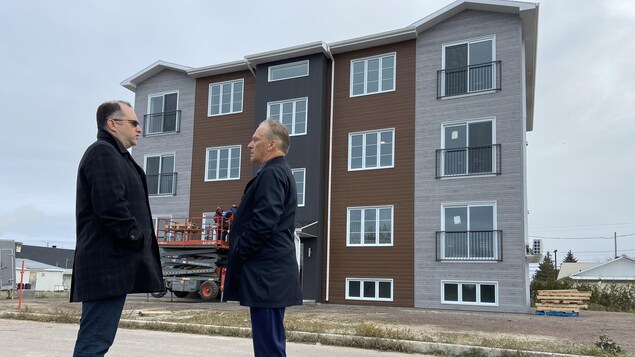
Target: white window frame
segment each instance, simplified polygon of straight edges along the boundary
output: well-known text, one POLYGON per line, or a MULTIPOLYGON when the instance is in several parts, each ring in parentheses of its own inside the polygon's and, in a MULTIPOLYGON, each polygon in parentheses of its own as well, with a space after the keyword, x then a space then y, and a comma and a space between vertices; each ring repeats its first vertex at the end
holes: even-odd
POLYGON ((309 60, 302 60, 304 61, 299 61, 288 63, 268 67, 268 82, 271 82, 284 80, 309 76, 309 60), (306 64, 306 74, 297 75, 293 76, 288 76, 275 79, 272 79, 272 72, 279 69, 283 69, 296 66, 301 66, 306 64))
POLYGON ((233 145, 235 146, 211 147, 206 148, 204 180, 205 182, 218 181, 239 180, 241 173, 241 159, 242 161, 241 153, 242 149, 241 145, 233 145), (219 155, 221 150, 229 150, 228 156, 228 160, 229 166, 227 167, 228 171, 228 176, 225 178, 220 178, 218 177, 220 170, 220 160, 218 160, 219 155), (209 178, 208 174, 210 154, 211 151, 217 151, 217 176, 216 178, 209 178), (231 177, 231 153, 233 149, 238 149, 238 156, 239 160, 238 165, 238 173, 237 177, 231 177))
POLYGON ((244 95, 245 91, 244 80, 243 78, 233 80, 221 82, 210 83, 208 89, 208 117, 227 115, 231 114, 242 113, 244 109, 244 95), (222 112, 223 102, 222 100, 223 96, 222 89, 224 84, 231 84, 230 107, 230 112, 222 112), (219 113, 213 114, 212 111, 212 88, 216 86, 220 87, 219 109, 219 113), (242 96, 240 104, 240 110, 236 110, 234 107, 234 88, 235 84, 240 82, 242 85, 242 96))
MULTIPOLYGON (((476 176, 495 176, 498 171, 497 163, 498 163, 496 155, 497 155, 496 149, 493 147, 497 144, 496 133, 496 117, 475 118, 474 119, 443 122, 441 125, 441 149, 446 151, 445 131, 447 127, 462 125, 466 125, 466 137, 469 138, 469 125, 471 124, 483 122, 491 122, 492 130, 491 134, 492 138, 491 142, 492 148, 492 172, 487 174, 479 174, 476 176)), ((440 161, 441 169, 442 179, 453 178, 457 178, 474 177, 474 174, 471 175, 468 173, 456 175, 449 175, 445 173, 445 154, 441 156, 441 163, 440 161)), ((468 142, 466 147, 470 147, 468 142)))
MULTIPOLYGON (((309 102, 308 97, 303 97, 301 98, 297 98, 279 101, 273 101, 267 103, 267 117, 271 117, 271 107, 275 105, 280 105, 280 115, 282 115, 282 109, 285 103, 292 103, 293 107, 293 111, 292 120, 289 126, 286 127, 289 129, 289 135, 291 136, 306 135, 308 130, 308 114, 309 102), (296 132, 296 124, 297 106, 297 102, 305 101, 305 123, 304 132, 296 132)), ((279 118, 274 118, 286 126, 288 124, 283 122, 280 116, 279 118)))
POLYGON ((214 227, 215 222, 214 217, 216 213, 215 211, 211 212, 203 212, 201 216, 201 223, 202 227, 201 234, 201 240, 218 240, 223 238, 218 236, 218 231, 217 227, 214 227))
MULTIPOLYGON (((180 94, 178 90, 170 91, 154 93, 148 95, 147 106, 147 115, 158 114, 156 113, 150 113, 151 107, 151 102, 152 98, 159 97, 163 97, 162 109, 161 113, 165 114, 165 96, 171 94, 176 94, 177 96, 176 116, 175 131, 165 131, 153 132, 151 133, 145 129, 150 125, 144 122, 143 125, 144 135, 147 136, 165 134, 172 134, 180 132, 180 119, 179 115, 180 99, 180 94)), ((163 120, 165 120, 165 116, 163 120)))
POLYGON ((350 67, 350 84, 349 93, 350 97, 356 97, 375 94, 391 92, 396 90, 396 76, 397 58, 396 52, 392 52, 379 55, 351 60, 350 67), (378 83, 378 91, 368 92, 368 60, 380 59, 378 83), (392 89, 385 90, 382 88, 383 62, 383 58, 392 56, 394 60, 393 72, 392 89), (364 89, 362 93, 358 94, 354 94, 353 89, 354 84, 353 80, 354 72, 354 65, 360 62, 364 62, 364 89))
MULTIPOLYGON (((498 230, 497 221, 497 201, 483 201, 481 202, 472 202, 450 203, 445 203, 441 204, 441 231, 446 233, 445 220, 445 208, 460 208, 465 207, 467 212, 467 225, 468 223, 467 231, 470 231, 470 219, 469 217, 470 207, 492 207, 493 212, 492 223, 492 229, 494 232, 498 230)), ((458 259, 455 257, 445 257, 445 236, 440 243, 441 245, 441 259, 444 260, 466 262, 482 261, 485 262, 495 262, 500 259, 499 255, 498 238, 494 233, 493 238, 493 249, 495 256, 491 259, 458 259)))
MULTIPOLYGON (((306 168, 297 168, 291 170, 293 174, 297 173, 301 173, 303 177, 302 182, 302 189, 301 196, 302 194, 302 199, 301 201, 298 197, 297 204, 298 207, 303 207, 305 206, 306 196, 306 168)), ((298 195, 300 195, 300 190, 297 190, 297 187, 298 183, 296 180, 296 190, 298 195)))
MULTIPOLYGON (((161 185, 161 174, 163 163, 163 158, 171 156, 173 157, 173 165, 174 165, 172 173, 173 174, 172 179, 175 180, 176 168, 176 152, 169 152, 165 153, 149 154, 144 155, 144 171, 148 176, 147 169, 147 162, 149 158, 160 157, 159 164, 159 170, 158 187, 162 186, 161 185)), ((157 197, 172 196, 176 195, 176 186, 173 182, 173 192, 169 193, 148 193, 149 197, 157 197)))
POLYGON ((498 282, 494 281, 469 281, 447 280, 441 280, 440 300, 442 304, 463 305, 497 306, 499 306, 499 287, 498 282), (495 290, 495 303, 485 302, 481 302, 481 285, 493 285, 495 290), (463 301, 462 294, 462 284, 472 284, 476 285, 476 302, 467 301, 463 301), (444 288, 446 284, 456 284, 458 289, 457 294, 457 301, 445 300, 445 290, 444 288))
POLYGON ((377 130, 349 133, 348 142, 348 171, 355 171, 366 170, 385 169, 394 168, 395 164, 395 147, 396 145, 395 128, 386 128, 377 130), (368 134, 377 134, 377 167, 367 167, 366 160, 367 140, 368 134), (382 154, 381 149, 381 133, 391 132, 392 136, 392 146, 390 154, 391 158, 391 165, 381 166, 381 158, 382 154), (359 168, 352 168, 352 140, 353 136, 357 136, 362 135, 363 136, 362 145, 362 166, 359 168))
POLYGON ((394 228, 395 224, 394 219, 394 205, 385 205, 383 206, 374 206, 352 207, 347 207, 346 234, 346 243, 347 247, 379 247, 394 246, 394 228), (364 220, 367 210, 375 210, 376 214, 375 229, 374 233, 376 234, 376 243, 370 243, 368 244, 364 242, 364 232, 365 234, 364 220), (380 224, 379 213, 380 209, 390 209, 390 215, 391 213, 390 221, 391 225, 390 230, 390 243, 380 243, 380 224), (351 210, 361 210, 360 243, 351 243, 350 233, 351 234, 350 228, 351 210))
POLYGON ((345 299, 348 300, 378 301, 394 301, 394 279, 372 278, 346 278, 345 283, 345 299), (364 290, 363 285, 367 282, 375 282, 375 297, 373 298, 364 297, 363 294, 364 290), (390 298, 379 298, 379 282, 384 283, 390 283, 390 298), (360 296, 351 296, 349 288, 351 282, 360 282, 360 296))
MULTIPOLYGON (((495 88, 497 70, 496 69, 496 35, 490 35, 481 37, 446 43, 442 45, 441 67, 445 73, 446 67, 445 68, 446 60, 446 48, 463 44, 467 44, 468 48, 468 67, 470 66, 469 61, 469 48, 470 44, 479 42, 492 41, 492 49, 491 62, 493 62, 492 73, 492 84, 495 88)), ((445 97, 446 89, 445 76, 441 83, 441 92, 444 98, 454 98, 469 95, 474 95, 486 93, 490 93, 496 89, 492 88, 488 90, 469 92, 469 74, 468 76, 466 86, 467 91, 463 94, 445 97)))
MULTIPOLYGON (((159 227, 158 225, 160 221, 158 220, 171 220, 172 218, 172 214, 153 214, 152 216, 154 231, 157 238, 166 238, 164 237, 166 236, 160 237, 159 236, 159 227)), ((165 227, 160 231, 162 231, 164 235, 165 235, 165 227)), ((166 225, 169 221, 165 221, 166 225)))

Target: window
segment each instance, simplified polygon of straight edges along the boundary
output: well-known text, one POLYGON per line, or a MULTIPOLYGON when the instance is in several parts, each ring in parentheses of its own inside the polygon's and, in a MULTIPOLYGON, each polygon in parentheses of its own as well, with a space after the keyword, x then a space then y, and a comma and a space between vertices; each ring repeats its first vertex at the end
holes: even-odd
POLYGON ((442 161, 436 165, 443 171, 437 173, 437 177, 446 176, 461 176, 500 173, 499 156, 499 145, 494 145, 494 124, 493 120, 487 120, 483 121, 476 121, 465 123, 449 124, 443 126, 443 138, 442 136, 443 149, 436 157, 442 161))
POLYGON ((161 240, 165 239, 166 234, 166 230, 165 228, 169 223, 172 217, 171 215, 160 215, 156 216, 152 216, 153 221, 153 225, 157 239, 161 240))
POLYGON ((305 185, 306 169, 302 168, 303 169, 293 169, 292 172, 294 179, 296 183, 297 199, 297 203, 299 207, 303 207, 305 204, 305 185))
POLYGON ((219 83, 213 83, 209 85, 209 105, 208 116, 212 116, 236 113, 242 112, 243 108, 243 91, 244 81, 242 79, 234 81, 219 83))
POLYGON ((158 134, 179 131, 180 114, 180 110, 178 110, 178 93, 170 93, 150 95, 148 113, 144 117, 144 127, 143 134, 146 135, 158 134))
POLYGON ((307 133, 307 114, 308 98, 301 98, 292 100, 268 103, 268 111, 267 116, 276 119, 286 126, 290 135, 301 135, 307 133))
POLYGON ((269 67, 268 78, 269 82, 307 76, 309 75, 309 60, 302 61, 296 62, 273 66, 269 67))
POLYGON ((393 301, 393 279, 360 279, 346 278, 346 300, 365 300, 388 301, 393 301))
POLYGON ((228 231, 225 229, 223 229, 222 221, 219 223, 215 218, 216 212, 202 212, 202 223, 201 240, 226 240, 228 231))
POLYGON ((210 181, 234 179, 240 179, 240 164, 241 146, 234 146, 230 147, 207 148, 206 152, 206 164, 205 173, 206 171, 205 181, 210 181))
POLYGON ((176 173, 174 172, 175 164, 175 158, 174 154, 164 154, 166 155, 146 156, 145 161, 145 166, 146 178, 148 189, 148 194, 151 196, 164 195, 174 195, 176 190, 176 173))
POLYGON ((441 260, 497 260, 501 257, 499 251, 500 245, 500 232, 496 231, 495 208, 494 204, 473 204, 469 205, 449 205, 443 207, 443 231, 440 236, 441 260))
POLYGON ((494 89, 494 83, 496 83, 495 52, 494 38, 483 39, 475 40, 443 46, 443 65, 444 73, 442 87, 442 91, 443 95, 448 96, 464 94, 494 89))
POLYGON ((497 282, 462 282, 442 281, 442 303, 451 304, 487 305, 498 305, 497 292, 497 282))
POLYGON ((355 133, 349 134, 349 170, 377 169, 378 168, 389 168, 394 167, 393 161, 394 153, 394 129, 385 129, 387 130, 359 133, 355 133))
POLYGON ((391 91, 395 91, 395 81, 396 67, 395 65, 396 53, 369 58, 356 60, 351 61, 351 81, 350 96, 356 96, 391 91))
POLYGON ((349 208, 347 216, 347 246, 391 246, 393 243, 393 206, 384 206, 382 207, 373 207, 349 208))

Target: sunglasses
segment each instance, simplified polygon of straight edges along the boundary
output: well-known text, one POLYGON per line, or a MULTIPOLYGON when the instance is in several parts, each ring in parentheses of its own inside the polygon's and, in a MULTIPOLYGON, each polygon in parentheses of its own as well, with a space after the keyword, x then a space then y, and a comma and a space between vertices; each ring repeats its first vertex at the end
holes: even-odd
POLYGON ((112 119, 110 120, 117 121, 127 121, 131 123, 133 127, 137 127, 139 124, 140 123, 136 120, 120 119, 112 119))

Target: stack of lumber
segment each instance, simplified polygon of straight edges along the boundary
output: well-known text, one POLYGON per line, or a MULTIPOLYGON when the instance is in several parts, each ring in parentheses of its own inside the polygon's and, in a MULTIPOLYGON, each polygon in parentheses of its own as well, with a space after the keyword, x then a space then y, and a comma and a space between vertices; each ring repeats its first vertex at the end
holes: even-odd
POLYGON ((536 306, 536 310, 548 312, 549 311, 566 312, 568 313, 573 312, 578 312, 582 309, 588 308, 588 301, 590 300, 592 292, 588 291, 579 291, 575 289, 569 289, 565 290, 538 290, 536 306))

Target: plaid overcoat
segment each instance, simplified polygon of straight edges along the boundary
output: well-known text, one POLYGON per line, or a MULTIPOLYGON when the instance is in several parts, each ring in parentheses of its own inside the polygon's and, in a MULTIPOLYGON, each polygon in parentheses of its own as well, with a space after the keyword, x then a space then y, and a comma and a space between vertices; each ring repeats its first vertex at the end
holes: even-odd
POLYGON ((164 291, 164 287, 158 246, 153 229, 153 223, 149 204, 145 174, 118 140, 105 131, 100 130, 97 136, 98 140, 88 147, 79 165, 77 178, 76 199, 76 245, 71 284, 70 302, 91 301, 132 293, 153 292, 164 291))
POLYGON ((230 250, 228 258, 228 267, 225 281, 224 300, 234 300, 245 306, 263 308, 279 308, 302 304, 302 297, 298 265, 296 258, 294 238, 296 208, 297 204, 296 185, 286 158, 278 157, 272 159, 262 167, 256 176, 247 185, 237 211, 229 234, 230 250))

